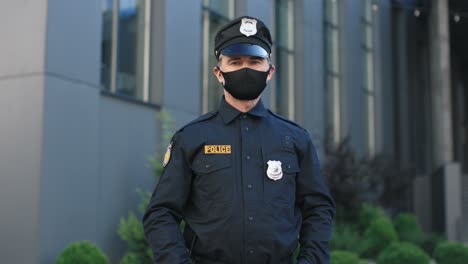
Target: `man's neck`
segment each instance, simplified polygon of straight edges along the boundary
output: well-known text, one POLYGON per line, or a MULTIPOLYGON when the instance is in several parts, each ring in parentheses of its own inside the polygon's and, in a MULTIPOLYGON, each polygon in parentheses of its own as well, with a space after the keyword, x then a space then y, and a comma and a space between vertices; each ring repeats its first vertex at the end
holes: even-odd
POLYGON ((224 93, 226 102, 241 112, 245 113, 249 111, 256 106, 256 105, 260 99, 260 95, 258 98, 251 100, 239 100, 233 97, 228 93, 226 92, 224 93))

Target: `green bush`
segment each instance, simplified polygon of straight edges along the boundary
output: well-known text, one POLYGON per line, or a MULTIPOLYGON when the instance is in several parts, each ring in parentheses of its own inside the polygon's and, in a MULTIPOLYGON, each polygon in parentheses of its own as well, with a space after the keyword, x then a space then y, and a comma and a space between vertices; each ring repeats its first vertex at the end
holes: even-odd
POLYGON ((430 233, 432 234, 424 234, 422 241, 420 245, 425 252, 430 256, 433 257, 435 248, 439 243, 445 241, 444 237, 440 235, 434 234, 430 233))
POLYGON ((429 264, 430 260, 429 256, 420 248, 412 243, 406 242, 399 243, 394 243, 389 246, 378 256, 376 264, 429 264))
POLYGON ((373 221, 370 225, 365 232, 363 241, 361 245, 360 255, 365 258, 374 258, 388 246, 394 242, 398 242, 398 237, 396 232, 393 226, 391 221, 386 217, 380 217, 373 221))
POLYGON ((344 251, 338 250, 336 250, 331 252, 330 260, 330 264, 360 264, 360 261, 357 255, 351 252, 344 251))
POLYGON ((78 242, 70 243, 65 250, 61 253, 57 259, 56 264, 106 264, 109 262, 107 256, 96 246, 87 241, 78 242))
POLYGON ((434 253, 434 257, 438 264, 468 264, 468 247, 467 247, 460 243, 454 242, 440 242, 436 247, 434 253))
POLYGON ((123 258, 121 259, 120 264, 139 264, 148 263, 152 263, 154 262, 147 260, 150 259, 152 260, 152 253, 148 247, 146 254, 141 254, 133 252, 127 252, 123 258))
POLYGON ((358 230, 363 233, 371 224, 373 221, 382 217, 386 217, 386 215, 382 208, 377 207, 369 204, 367 203, 363 203, 359 209, 359 213, 357 225, 358 230))
POLYGON ((393 223, 399 237, 400 241, 409 242, 414 244, 419 245, 423 242, 424 235, 422 229, 415 216, 415 215, 408 213, 402 213, 395 218, 393 223))
MULTIPOLYGON (((153 256, 151 250, 145 237, 142 222, 133 211, 131 210, 126 218, 121 218, 118 229, 118 233, 121 239, 127 243, 128 248, 120 262, 122 264, 138 264, 153 263, 153 256)), ((175 124, 174 120, 170 115, 163 111, 161 111, 157 117, 161 126, 161 144, 158 145, 157 154, 149 159, 149 165, 153 170, 155 179, 158 179, 163 170, 162 160, 167 147, 172 137, 175 124)), ((151 198, 152 192, 142 190, 137 188, 137 192, 140 197, 140 202, 138 205, 138 211, 140 215, 144 214, 151 198)), ((180 226, 183 230, 184 223, 183 221, 180 226)))
POLYGON ((357 253, 359 252, 359 245, 361 238, 356 228, 351 225, 347 224, 334 224, 333 231, 330 245, 333 250, 342 250, 349 251, 357 253))
POLYGON ((121 218, 119 226, 118 233, 122 240, 127 242, 128 250, 124 257, 121 261, 122 264, 139 263, 143 264, 146 263, 152 263, 153 261, 151 252, 144 234, 143 226, 141 222, 136 216, 133 212, 130 212, 127 218, 121 218))

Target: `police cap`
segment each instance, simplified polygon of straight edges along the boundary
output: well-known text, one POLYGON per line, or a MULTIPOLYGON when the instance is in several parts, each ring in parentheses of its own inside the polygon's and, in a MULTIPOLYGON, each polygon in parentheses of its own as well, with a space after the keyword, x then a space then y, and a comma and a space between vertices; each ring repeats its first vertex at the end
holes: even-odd
POLYGON ((247 16, 242 16, 232 21, 220 29, 217 33, 215 37, 214 52, 217 59, 219 59, 220 54, 231 56, 236 55, 247 55, 267 58, 271 53, 272 40, 269 30, 261 20, 247 16))

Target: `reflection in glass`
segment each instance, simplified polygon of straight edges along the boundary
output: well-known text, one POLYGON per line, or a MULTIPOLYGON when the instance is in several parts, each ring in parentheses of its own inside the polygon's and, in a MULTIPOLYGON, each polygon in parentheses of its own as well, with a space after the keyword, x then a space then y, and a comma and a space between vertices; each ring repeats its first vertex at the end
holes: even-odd
POLYGON ((112 28, 113 6, 113 0, 104 0, 102 3, 102 29, 101 52, 101 78, 100 83, 102 88, 109 90, 110 88, 111 71, 112 57, 112 28))
POLYGON ((215 0, 203 0, 204 15, 203 17, 204 31, 203 44, 204 48, 203 61, 203 107, 202 111, 205 112, 213 110, 217 108, 219 104, 219 101, 223 93, 223 88, 213 73, 213 69, 218 63, 214 55, 214 39, 215 35, 222 26, 226 24, 232 19, 233 13, 233 0, 227 0, 223 1, 215 0))
POLYGON ((209 0, 208 3, 208 8, 214 12, 215 12, 222 16, 226 17, 230 17, 231 6, 232 2, 231 0, 209 0))
POLYGON ((325 40, 324 44, 325 68, 325 89, 327 101, 326 105, 327 125, 327 131, 330 143, 335 145, 339 143, 341 139, 341 94, 340 79, 341 75, 340 70, 340 53, 339 46, 340 42, 339 35, 340 30, 339 15, 340 0, 324 0, 325 16, 324 26, 325 40))
POLYGON ((120 0, 119 3, 118 30, 118 41, 117 54, 118 58, 116 78, 116 89, 117 93, 128 95, 141 99, 143 96, 143 76, 144 50, 145 36, 144 32, 145 22, 145 0, 120 0))
POLYGON ((277 72, 276 77, 276 94, 275 98, 276 100, 275 105, 278 113, 287 116, 288 112, 289 102, 290 96, 289 92, 290 80, 289 71, 290 73, 290 66, 289 59, 290 55, 288 51, 283 49, 278 49, 276 55, 276 68, 277 72))
POLYGON ((374 57, 374 23, 375 23, 371 0, 364 0, 362 22, 363 30, 362 49, 363 75, 363 84, 365 103, 365 118, 364 118, 366 127, 365 136, 367 140, 367 146, 368 154, 372 156, 375 152, 375 80, 374 57))
MULTIPOLYGON (((216 77, 212 72, 211 69, 218 64, 218 62, 213 54, 209 54, 209 64, 210 66, 208 72, 208 83, 209 87, 208 92, 208 107, 210 111, 217 108, 219 104, 219 101, 223 93, 223 88, 216 77)), ((221 17, 217 16, 213 14, 210 14, 211 20, 210 18, 209 39, 214 40, 214 36, 221 27, 228 22, 221 17)), ((209 42, 209 51, 213 53, 214 47, 214 41, 210 41, 209 42)))
POLYGON ((276 65, 274 93, 273 94, 274 103, 276 112, 291 119, 294 119, 294 47, 294 41, 293 12, 293 2, 290 0, 276 0, 275 5, 275 45, 276 47, 274 56, 276 65))
POLYGON ((145 101, 149 99, 148 82, 149 61, 150 15, 150 0, 102 0, 102 20, 101 67, 101 86, 105 89, 113 93, 130 96, 145 101))

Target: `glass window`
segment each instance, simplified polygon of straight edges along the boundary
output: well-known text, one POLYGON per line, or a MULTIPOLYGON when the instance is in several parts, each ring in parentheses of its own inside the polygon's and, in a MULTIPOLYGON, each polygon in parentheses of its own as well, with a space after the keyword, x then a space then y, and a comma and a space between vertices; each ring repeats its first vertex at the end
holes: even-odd
POLYGON ((275 35, 274 42, 275 49, 273 57, 275 60, 276 69, 274 89, 272 95, 275 111, 282 115, 291 119, 294 119, 294 107, 295 103, 294 96, 294 16, 294 6, 292 0, 275 0, 275 35))
POLYGON ((203 82, 202 111, 207 112, 215 109, 219 106, 219 101, 223 93, 223 88, 218 81, 212 70, 218 63, 213 53, 214 47, 214 37, 218 30, 232 19, 234 14, 234 0, 203 0, 203 25, 204 29, 203 36, 203 82))
POLYGON ((102 29, 101 54, 101 86, 105 89, 110 89, 111 70, 112 60, 112 30, 113 8, 113 0, 104 0, 102 3, 102 16, 103 20, 102 29))
POLYGON ((341 139, 341 96, 340 79, 341 75, 340 68, 340 52, 339 48, 340 40, 339 35, 340 29, 339 16, 340 0, 324 0, 325 17, 324 24, 324 36, 325 76, 325 89, 327 100, 326 109, 327 119, 327 130, 329 130, 330 143, 335 145, 339 143, 341 139))
POLYGON ((148 101, 149 96, 149 65, 150 21, 150 0, 103 0, 103 19, 101 71, 101 84, 103 88, 114 93, 133 97, 144 101, 148 101))
POLYGON ((367 150, 369 155, 375 155, 375 78, 375 67, 374 63, 375 59, 374 41, 375 13, 378 10, 376 4, 371 0, 364 0, 362 20, 362 26, 363 34, 361 48, 362 52, 363 70, 363 92, 365 100, 365 119, 364 117, 366 129, 364 134, 367 141, 367 150))

